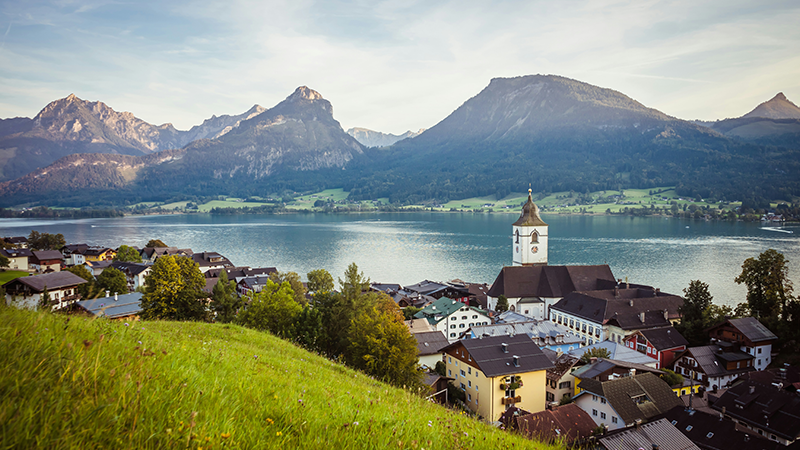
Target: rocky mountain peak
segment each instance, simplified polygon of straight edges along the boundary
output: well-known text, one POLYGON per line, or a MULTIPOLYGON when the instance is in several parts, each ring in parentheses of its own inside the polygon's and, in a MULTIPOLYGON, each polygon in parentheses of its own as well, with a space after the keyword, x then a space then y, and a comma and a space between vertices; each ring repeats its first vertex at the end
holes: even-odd
POLYGON ((771 99, 760 104, 750 112, 741 117, 743 118, 756 117, 760 117, 772 119, 800 119, 800 108, 788 99, 781 91, 771 99))
POLYGON ((323 98, 321 94, 316 91, 305 86, 300 86, 286 100, 298 100, 298 99, 315 101, 313 100, 322 100, 323 98))

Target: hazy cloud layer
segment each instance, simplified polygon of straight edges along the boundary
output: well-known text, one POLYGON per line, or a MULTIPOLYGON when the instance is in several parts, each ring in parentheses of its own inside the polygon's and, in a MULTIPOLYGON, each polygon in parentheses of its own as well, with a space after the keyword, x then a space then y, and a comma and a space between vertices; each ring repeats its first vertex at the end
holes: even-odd
POLYGON ((239 114, 256 103, 271 108, 300 85, 309 85, 334 104, 334 114, 344 128, 358 126, 394 133, 430 127, 486 86, 491 78, 536 74, 557 74, 621 91, 646 105, 680 118, 708 120, 739 116, 781 91, 800 104, 800 5, 796 1, 758 2, 647 1, 565 2, 525 1, 484 2, 462 1, 394 2, 388 1, 292 1, 160 2, 81 1, 5 2, 0 5, 0 117, 33 116, 48 102, 72 93, 86 100, 102 100, 115 109, 129 111, 150 123, 170 122, 184 130, 214 114, 239 114))

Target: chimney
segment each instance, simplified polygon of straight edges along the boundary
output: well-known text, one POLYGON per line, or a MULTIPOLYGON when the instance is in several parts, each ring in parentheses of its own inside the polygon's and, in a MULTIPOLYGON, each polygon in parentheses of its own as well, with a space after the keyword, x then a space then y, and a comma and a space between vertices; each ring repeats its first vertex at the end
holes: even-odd
POLYGON ((660 288, 657 288, 655 289, 656 295, 660 294, 661 290, 660 292, 660 288))
POLYGON ((639 429, 642 423, 642 419, 636 419, 635 422, 635 428, 638 429, 639 429))
POLYGON ((640 312, 639 315, 640 320, 643 324, 645 321, 645 312, 640 312))
POLYGON ((615 287, 614 292, 614 296, 615 298, 619 298, 619 288, 617 287, 615 287))
POLYGON ((519 367, 519 357, 515 355, 512 356, 513 360, 513 363, 515 367, 519 367))
POLYGON ((503 353, 508 353, 508 345, 505 343, 501 343, 501 346, 503 353))
POLYGON ((115 302, 118 301, 118 294, 116 291, 114 294, 114 300, 115 302))
POLYGON ((597 357, 590 357, 590 364, 593 364, 597 362, 597 357))
POLYGON ((106 297, 110 297, 110 291, 106 290, 108 291, 105 291, 105 293, 106 297))
POLYGON ((653 297, 656 297, 657 296, 657 292, 655 288, 652 292, 653 297))
POLYGON ((669 319, 668 309, 667 311, 666 309, 663 311, 664 319, 668 321, 669 319))
POLYGON ((749 392, 750 394, 754 394, 755 392, 755 385, 750 385, 749 388, 749 392))
POLYGON ((634 306, 634 302, 633 299, 630 299, 629 302, 629 306, 632 307, 634 306))

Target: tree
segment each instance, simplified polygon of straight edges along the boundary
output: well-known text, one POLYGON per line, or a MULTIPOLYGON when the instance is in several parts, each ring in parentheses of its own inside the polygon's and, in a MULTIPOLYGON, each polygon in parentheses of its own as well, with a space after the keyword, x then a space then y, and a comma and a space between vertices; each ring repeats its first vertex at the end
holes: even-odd
POLYGON ((442 361, 437 361, 434 368, 434 372, 440 375, 441 376, 446 376, 446 364, 442 361))
POLYGON ((297 319, 295 326, 295 342, 307 349, 312 350, 318 350, 321 341, 324 335, 322 314, 319 310, 308 305, 306 305, 302 310, 297 319))
POLYGON ((610 354, 608 350, 604 348, 600 347, 596 347, 588 350, 584 352, 579 361, 584 364, 588 364, 591 362, 591 358, 595 357, 598 358, 609 358, 610 354))
POLYGON ((368 291, 370 287, 370 280, 364 276, 363 272, 359 272, 356 263, 351 263, 346 270, 344 281, 340 277, 339 282, 342 294, 347 298, 352 300, 360 296, 362 292, 368 291))
POLYGON ((221 270, 218 280, 212 289, 211 308, 216 314, 215 320, 222 323, 228 323, 234 320, 237 312, 242 305, 242 301, 236 292, 236 285, 234 281, 228 281, 227 270, 221 270))
POLYGON ((330 292, 334 290, 334 280, 331 274, 325 269, 310 270, 307 275, 308 279, 308 290, 313 293, 322 292, 330 292))
POLYGON ((659 377, 663 380, 670 386, 681 385, 683 382, 683 376, 671 370, 667 369, 661 369, 664 373, 659 377))
POLYGON ((508 310, 509 306, 507 297, 504 295, 499 295, 497 303, 495 309, 496 312, 503 312, 508 310))
POLYGON ((10 259, 5 256, 0 254, 0 268, 5 268, 9 267, 10 263, 10 259))
POLYGON ((308 303, 305 295, 307 291, 301 280, 300 276, 295 272, 272 272, 269 277, 273 282, 279 285, 285 282, 289 283, 294 294, 295 300, 299 305, 303 306, 308 303))
POLYGON ((384 295, 371 307, 359 313, 353 320, 350 332, 350 346, 348 360, 351 366, 361 370, 370 375, 396 386, 421 387, 421 373, 418 369, 417 342, 403 322, 403 317, 397 305, 388 296, 384 295))
POLYGON ((422 308, 412 306, 408 306, 402 309, 403 315, 405 320, 411 320, 418 312, 422 310, 422 308))
POLYGON ((290 339, 294 337, 294 327, 297 316, 301 313, 303 307, 295 301, 295 295, 289 282, 284 282, 279 285, 268 279, 266 286, 259 293, 251 293, 245 301, 246 305, 240 314, 238 322, 244 326, 262 331, 268 331, 280 337, 290 339))
POLYGON ((757 259, 749 258, 743 263, 741 274, 735 278, 735 283, 747 285, 747 303, 753 315, 757 318, 773 324, 777 323, 778 318, 786 315, 788 303, 792 300, 792 285, 788 277, 788 262, 782 254, 773 249, 769 249, 759 255, 757 259))
POLYGON ((52 310, 52 306, 50 304, 51 299, 46 284, 43 289, 42 293, 40 297, 39 308, 43 310, 50 311, 52 310))
POLYGON ((34 230, 32 230, 28 238, 28 245, 33 250, 59 250, 67 244, 63 235, 64 234, 58 234, 40 233, 34 230))
POLYGON ((145 248, 168 247, 164 242, 158 239, 152 239, 145 244, 145 248))
POLYGON ((106 291, 113 295, 114 294, 128 294, 128 284, 126 275, 121 271, 112 267, 107 267, 97 278, 97 285, 102 291, 106 291))
POLYGON ((121 245, 117 250, 117 252, 114 258, 114 261, 121 261, 128 262, 141 263, 142 261, 141 254, 135 248, 125 245, 121 245))
POLYGON ((67 268, 68 271, 86 280, 87 282, 77 286, 77 290, 82 299, 87 299, 93 298, 96 288, 96 284, 95 279, 91 272, 83 265, 78 265, 67 268))
POLYGON ((708 291, 708 284, 698 280, 692 280, 687 288, 683 289, 684 295, 684 304, 679 307, 679 311, 681 315, 681 323, 675 327, 687 340, 691 346, 699 346, 704 344, 707 340, 707 335, 703 332, 709 325, 706 321, 705 311, 712 305, 713 298, 708 291))
POLYGON ((208 316, 208 312, 202 299, 207 298, 206 294, 202 291, 205 286, 205 280, 197 264, 192 259, 184 257, 167 255, 157 259, 150 273, 145 280, 145 293, 142 298, 142 318, 148 320, 156 319, 171 320, 205 320, 208 316))

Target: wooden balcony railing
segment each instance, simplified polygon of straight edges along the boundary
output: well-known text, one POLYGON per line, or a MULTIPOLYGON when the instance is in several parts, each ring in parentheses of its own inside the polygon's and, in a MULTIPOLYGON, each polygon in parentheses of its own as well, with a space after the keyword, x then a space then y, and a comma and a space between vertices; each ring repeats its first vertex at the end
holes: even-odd
POLYGON ((501 399, 501 404, 504 405, 513 404, 521 402, 521 396, 518 396, 514 397, 505 397, 501 399))

